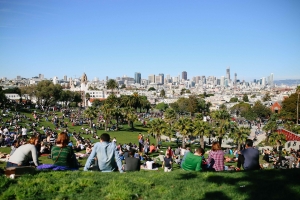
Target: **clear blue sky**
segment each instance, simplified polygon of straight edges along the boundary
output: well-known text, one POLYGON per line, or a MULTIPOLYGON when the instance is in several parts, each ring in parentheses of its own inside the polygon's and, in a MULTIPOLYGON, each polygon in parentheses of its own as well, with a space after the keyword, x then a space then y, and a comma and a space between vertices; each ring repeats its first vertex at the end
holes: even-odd
POLYGON ((89 80, 97 77, 101 80, 107 76, 111 78, 125 75, 133 77, 135 72, 141 72, 143 78, 148 78, 148 75, 162 73, 176 76, 186 70, 189 78, 196 75, 215 76, 226 76, 226 68, 230 66, 232 78, 235 71, 240 79, 249 81, 255 78, 267 77, 270 73, 274 73, 274 79, 300 79, 300 0, 167 0, 40 0, 0 0, 0 77, 14 78, 18 75, 28 78, 42 74, 47 78, 57 76, 62 79, 65 74, 69 77, 80 77, 85 71, 89 80))

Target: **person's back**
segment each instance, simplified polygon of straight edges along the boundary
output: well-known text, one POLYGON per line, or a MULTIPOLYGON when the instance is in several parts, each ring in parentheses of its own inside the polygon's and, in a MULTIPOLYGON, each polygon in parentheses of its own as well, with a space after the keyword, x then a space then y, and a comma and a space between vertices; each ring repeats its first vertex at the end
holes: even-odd
POLYGON ((126 157, 125 160, 125 168, 124 166, 125 171, 140 171, 140 159, 130 156, 131 157, 126 157))
POLYGON ((253 144, 252 140, 247 139, 246 142, 246 149, 242 150, 241 153, 244 157, 244 161, 243 168, 246 170, 255 170, 260 169, 259 160, 259 153, 258 149, 252 147, 253 145, 253 144))
POLYGON ((184 157, 181 164, 182 169, 186 170, 187 171, 200 171, 202 170, 201 166, 202 162, 202 156, 204 152, 204 150, 200 148, 198 148, 194 154, 190 152, 187 153, 184 157))
POLYGON ((118 166, 119 172, 123 172, 122 168, 122 164, 121 160, 119 156, 119 152, 116 150, 116 146, 115 142, 109 142, 110 138, 110 136, 106 133, 105 133, 100 136, 100 141, 102 142, 97 142, 94 146, 90 155, 86 162, 84 169, 86 172, 91 165, 92 161, 95 157, 96 155, 98 163, 99 169, 99 170, 105 172, 109 172, 114 171, 118 166))

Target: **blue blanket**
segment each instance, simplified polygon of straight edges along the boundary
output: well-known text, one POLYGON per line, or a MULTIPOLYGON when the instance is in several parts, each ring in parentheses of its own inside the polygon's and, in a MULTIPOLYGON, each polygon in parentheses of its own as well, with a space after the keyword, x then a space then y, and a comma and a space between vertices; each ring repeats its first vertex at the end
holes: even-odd
POLYGON ((43 165, 39 165, 37 168, 37 170, 50 170, 59 171, 72 170, 70 171, 79 170, 75 168, 71 168, 63 166, 58 166, 51 164, 41 164, 43 165))

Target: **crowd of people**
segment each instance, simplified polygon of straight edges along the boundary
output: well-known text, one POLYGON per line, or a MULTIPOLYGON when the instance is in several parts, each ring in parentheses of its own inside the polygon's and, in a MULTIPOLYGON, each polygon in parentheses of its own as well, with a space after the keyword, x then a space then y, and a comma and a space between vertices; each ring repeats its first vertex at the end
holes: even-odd
MULTIPOLYGON (((18 123, 27 118, 18 112, 0 128, 0 146, 11 146, 11 151, 7 158, 7 167, 33 166, 40 170, 78 170, 80 166, 78 160, 85 157, 88 159, 83 167, 83 171, 100 171, 105 172, 118 171, 120 172, 146 170, 156 170, 160 167, 166 172, 171 172, 175 163, 183 170, 188 171, 220 171, 258 170, 265 167, 259 161, 260 152, 257 148, 253 147, 253 140, 246 139, 244 147, 241 151, 229 149, 223 150, 218 142, 213 142, 210 149, 207 153, 201 148, 192 149, 179 146, 173 150, 170 145, 165 151, 160 142, 157 146, 150 142, 150 134, 146 137, 140 133, 137 139, 137 143, 131 143, 123 144, 117 143, 117 138, 110 138, 109 134, 103 133, 100 137, 96 135, 99 124, 93 124, 92 129, 83 130, 85 134, 92 134, 92 138, 98 140, 98 143, 82 137, 80 132, 68 133, 68 124, 63 120, 66 116, 72 124, 77 123, 82 124, 83 120, 80 117, 80 111, 74 113, 67 110, 62 110, 64 116, 60 117, 48 111, 47 115, 42 116, 37 114, 36 112, 32 113, 34 120, 25 126, 19 126, 18 123), (43 117, 47 120, 51 120, 54 125, 54 130, 43 126, 39 128, 39 119, 43 117), (40 164, 38 157, 44 154, 50 154, 48 158, 52 159, 53 164, 40 164), (75 138, 76 144, 72 144, 71 137, 75 138), (14 125, 15 130, 11 132, 8 130, 14 125), (28 132, 31 131, 31 136, 28 140, 28 132), (150 156, 159 154, 156 158, 150 156), (236 165, 226 165, 236 162, 236 165), (233 157, 227 154, 235 155, 233 157), (39 134, 41 130, 43 134, 39 134)), ((274 166, 280 165, 287 160, 292 160, 289 164, 289 168, 299 168, 300 154, 300 150, 291 149, 290 153, 281 148, 277 148, 272 151, 268 149, 263 150, 264 159, 268 164, 273 162, 274 166)), ((140 115, 141 120, 148 116, 140 115)))

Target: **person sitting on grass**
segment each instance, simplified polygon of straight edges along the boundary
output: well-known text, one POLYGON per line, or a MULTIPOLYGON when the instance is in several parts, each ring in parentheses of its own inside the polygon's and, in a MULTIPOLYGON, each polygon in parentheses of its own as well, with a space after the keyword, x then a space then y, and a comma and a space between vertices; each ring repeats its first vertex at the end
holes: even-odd
POLYGON ((94 146, 91 153, 86 162, 84 169, 84 171, 88 171, 89 167, 90 168, 91 164, 95 157, 97 158, 98 166, 99 166, 99 170, 103 172, 111 172, 116 170, 117 168, 121 173, 123 172, 122 167, 122 163, 119 155, 119 151, 116 150, 116 146, 115 142, 110 142, 110 135, 106 133, 103 133, 100 137, 100 142, 97 142, 94 146))
POLYGON ((190 152, 187 152, 184 157, 181 164, 181 168, 185 170, 186 171, 202 171, 202 166, 201 168, 202 162, 202 157, 204 153, 204 149, 202 148, 197 148, 194 154, 190 152))
POLYGON ((239 152, 238 162, 236 170, 239 171, 241 167, 242 165, 244 169, 245 170, 258 170, 260 169, 259 158, 259 150, 253 147, 253 142, 251 139, 247 139, 245 143, 245 149, 239 152))
POLYGON ((132 149, 130 149, 129 153, 129 157, 125 157, 125 163, 124 167, 125 171, 140 171, 140 164, 141 166, 140 160, 139 158, 135 158, 134 156, 136 152, 136 150, 132 149))
POLYGON ((38 158, 38 153, 36 149, 36 145, 37 145, 39 141, 37 137, 31 137, 28 142, 28 144, 20 145, 22 146, 18 147, 12 155, 11 154, 7 163, 7 167, 29 166, 30 166, 30 161, 33 160, 33 162, 36 167, 39 165, 38 158))
POLYGON ((209 153, 208 160, 207 158, 208 165, 210 170, 215 171, 223 171, 224 169, 224 152, 223 152, 219 143, 220 142, 213 142, 211 151, 209 153))

